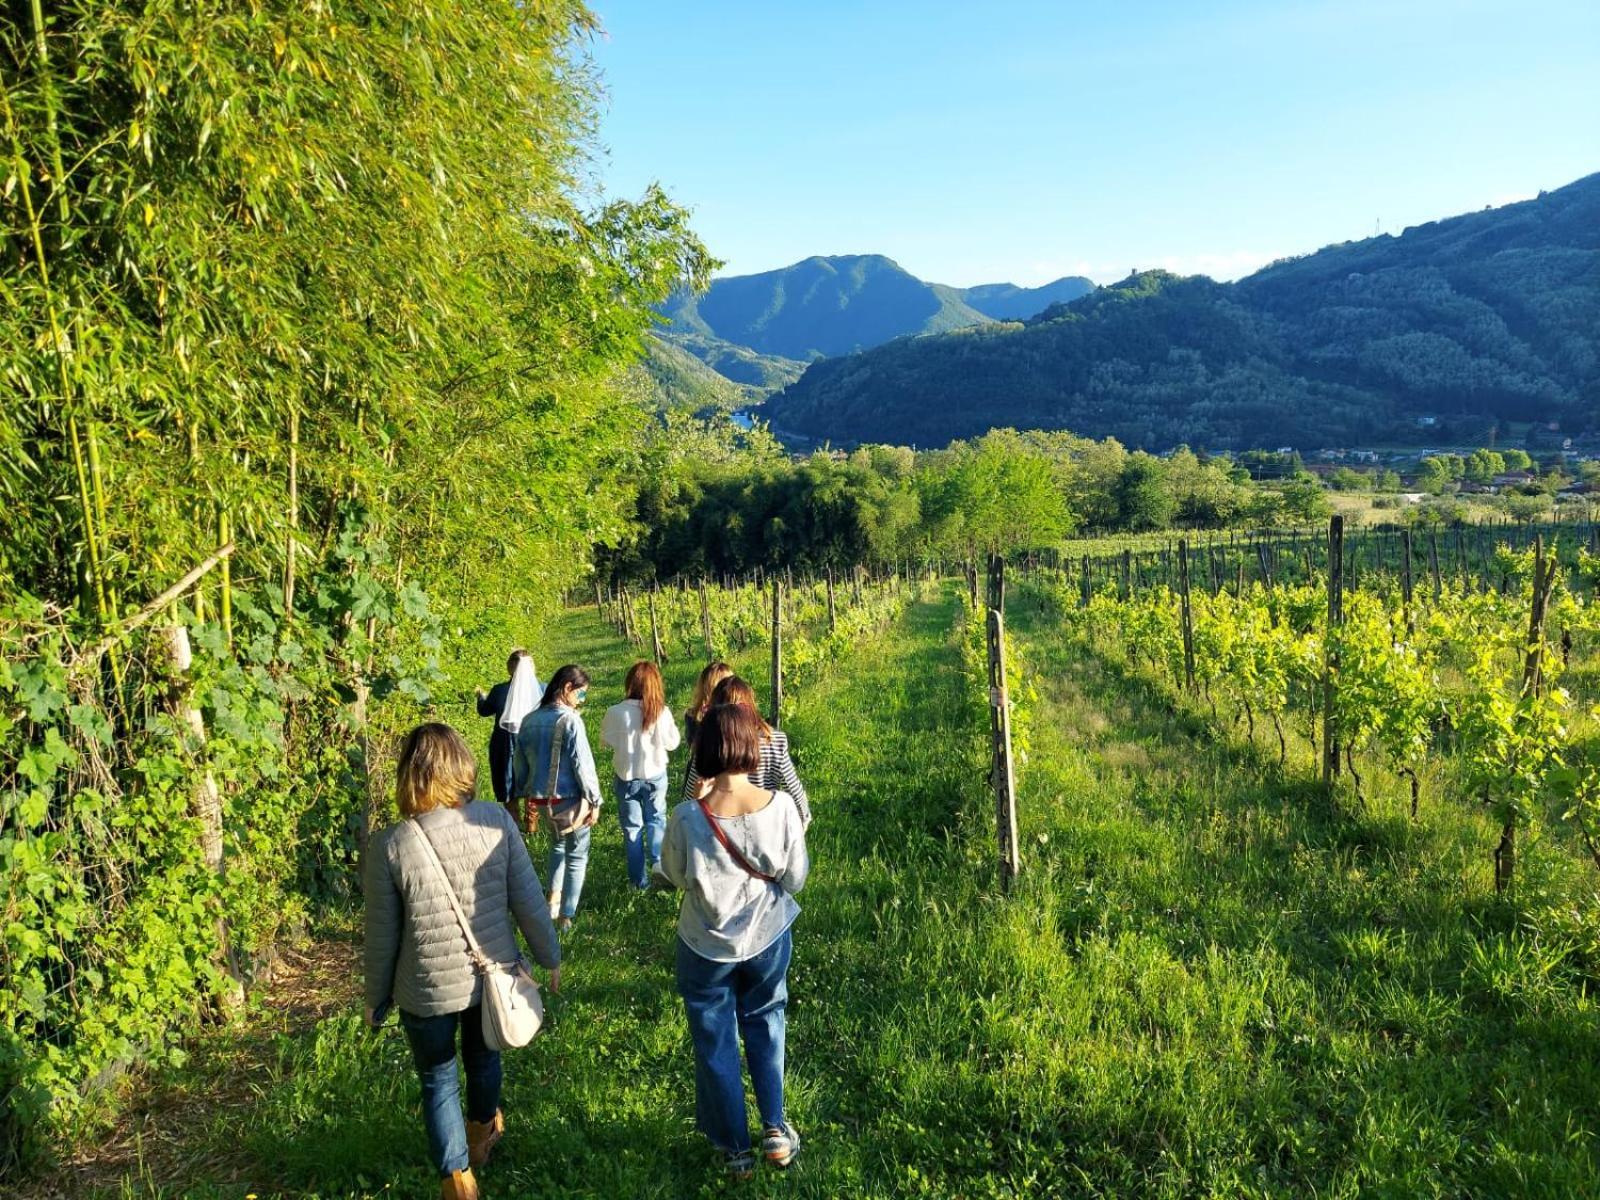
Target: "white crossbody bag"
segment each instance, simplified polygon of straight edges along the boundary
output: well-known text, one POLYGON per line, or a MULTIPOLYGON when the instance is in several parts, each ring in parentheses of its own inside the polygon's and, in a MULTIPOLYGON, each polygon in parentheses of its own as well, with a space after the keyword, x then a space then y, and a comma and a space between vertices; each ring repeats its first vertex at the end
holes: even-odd
POLYGON ((481 1008, 484 1043, 489 1049, 498 1051, 520 1047, 530 1042, 543 1027, 544 1013, 540 988, 521 961, 508 967, 489 958, 478 943, 440 860, 429 839, 419 826, 412 824, 444 888, 455 916, 465 936, 473 966, 483 981, 481 1008))

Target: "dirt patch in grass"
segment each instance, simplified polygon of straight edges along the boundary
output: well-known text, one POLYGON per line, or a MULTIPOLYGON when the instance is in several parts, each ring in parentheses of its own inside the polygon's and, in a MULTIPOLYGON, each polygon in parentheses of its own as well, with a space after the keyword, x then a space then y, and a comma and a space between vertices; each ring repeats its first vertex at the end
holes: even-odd
POLYGON ((266 978, 257 982, 244 1013, 225 1029, 198 1030, 185 1047, 189 1057, 181 1068, 134 1069, 119 1085, 114 1124, 82 1133, 61 1151, 56 1172, 32 1185, 39 1200, 86 1200, 91 1197, 124 1194, 128 1184, 153 1194, 185 1195, 190 1180, 204 1179, 213 1184, 244 1183, 255 1171, 244 1147, 203 1133, 259 1102, 259 1082, 274 1062, 278 1037, 306 1030, 333 1013, 360 1001, 359 945, 353 928, 340 928, 280 950, 266 978))

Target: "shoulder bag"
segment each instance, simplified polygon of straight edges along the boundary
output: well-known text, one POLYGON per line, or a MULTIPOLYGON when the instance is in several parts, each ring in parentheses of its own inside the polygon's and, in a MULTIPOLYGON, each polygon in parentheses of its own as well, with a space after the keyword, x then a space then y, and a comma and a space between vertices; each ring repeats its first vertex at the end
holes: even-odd
POLYGON ((481 1008, 483 1035, 486 1047, 496 1051, 521 1047, 531 1041, 543 1027, 544 1013, 540 988, 520 959, 509 968, 489 958, 482 950, 430 840, 420 827, 412 825, 441 883, 466 940, 472 965, 483 980, 481 1008))

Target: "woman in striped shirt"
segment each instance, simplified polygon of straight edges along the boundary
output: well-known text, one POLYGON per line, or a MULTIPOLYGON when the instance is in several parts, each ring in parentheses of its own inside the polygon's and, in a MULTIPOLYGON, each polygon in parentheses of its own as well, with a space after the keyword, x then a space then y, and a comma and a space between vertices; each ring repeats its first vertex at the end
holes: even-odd
MULTIPOLYGON (((739 676, 730 676, 716 685, 711 705, 730 704, 744 705, 757 715, 761 731, 759 766, 748 778, 757 786, 770 791, 787 793, 794 798, 804 826, 808 826, 812 818, 807 794, 797 775, 790 754, 787 734, 770 726, 759 716, 760 712, 752 686, 739 676)), ((703 786, 695 765, 695 758, 692 754, 683 794, 685 799, 698 799, 710 781, 703 786)))

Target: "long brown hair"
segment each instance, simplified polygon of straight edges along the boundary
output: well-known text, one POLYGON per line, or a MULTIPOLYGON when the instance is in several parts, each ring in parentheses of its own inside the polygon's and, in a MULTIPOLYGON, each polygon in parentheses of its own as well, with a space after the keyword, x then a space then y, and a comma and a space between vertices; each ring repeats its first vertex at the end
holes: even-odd
POLYGON ((439 807, 457 807, 473 799, 476 787, 477 769, 473 754, 463 737, 449 725, 435 722, 421 725, 412 730, 402 744, 397 763, 396 803, 403 816, 412 817, 439 807))
POLYGON ((625 698, 640 702, 642 731, 649 731, 660 717, 665 707, 664 685, 660 671, 653 661, 643 660, 636 662, 628 671, 625 682, 625 698))
POLYGON ((735 675, 730 675, 715 686, 712 698, 712 705, 741 705, 749 708, 755 715, 763 741, 770 740, 773 732, 770 726, 761 715, 759 706, 752 686, 745 680, 735 675))
POLYGON ((701 672, 695 685, 686 715, 698 720, 703 717, 713 702, 712 696, 714 690, 720 682, 734 675, 733 670, 729 664, 719 660, 708 664, 701 672))

